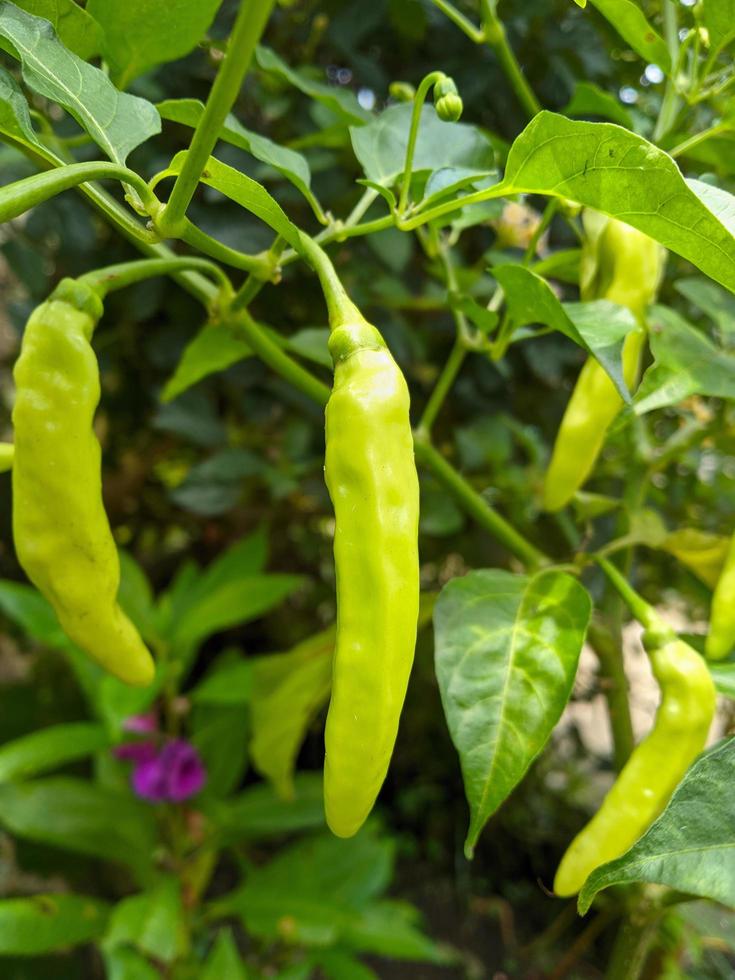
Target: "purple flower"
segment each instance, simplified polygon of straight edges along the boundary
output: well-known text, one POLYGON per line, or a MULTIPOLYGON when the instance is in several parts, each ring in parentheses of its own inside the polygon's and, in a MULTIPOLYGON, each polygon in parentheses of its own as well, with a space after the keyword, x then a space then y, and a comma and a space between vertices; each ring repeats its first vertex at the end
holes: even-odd
POLYGON ((160 757, 154 753, 152 757, 135 765, 131 777, 131 784, 136 794, 143 799, 153 802, 164 802, 168 797, 166 775, 160 763, 160 757))
POLYGON ((150 712, 145 714, 133 715, 126 718, 123 724, 123 730, 137 734, 151 734, 156 732, 158 727, 158 720, 155 712, 150 712))
POLYGON ((113 749, 114 755, 119 759, 126 761, 131 761, 137 764, 142 764, 150 761, 156 756, 156 749, 154 743, 149 741, 139 741, 137 742, 130 742, 117 746, 113 749))
POLYGON ((181 802, 197 794, 203 787, 206 781, 206 773, 202 760, 194 746, 182 739, 175 739, 165 743, 159 752, 150 741, 119 747, 124 750, 124 756, 117 750, 118 756, 132 760, 134 764, 131 780, 132 787, 138 796, 151 802, 181 802))

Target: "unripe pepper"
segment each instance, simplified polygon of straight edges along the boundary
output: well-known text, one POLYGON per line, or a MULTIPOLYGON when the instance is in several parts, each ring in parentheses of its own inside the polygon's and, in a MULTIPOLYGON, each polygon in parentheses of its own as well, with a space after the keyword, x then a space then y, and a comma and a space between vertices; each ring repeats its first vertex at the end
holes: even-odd
POLYGON ((116 603, 120 574, 117 552, 103 505, 101 489, 101 449, 93 430, 94 415, 100 396, 99 371, 90 340, 103 308, 100 298, 87 284, 64 279, 48 300, 33 311, 24 331, 21 353, 15 367, 16 399, 13 415, 15 431, 15 457, 13 467, 13 531, 18 558, 28 576, 53 607, 66 634, 101 665, 121 679, 135 685, 147 685, 154 676, 154 664, 136 629, 116 603))
POLYGON ((334 549, 337 578, 337 629, 332 692, 325 734, 326 747, 324 785, 327 823, 336 835, 347 838, 357 832, 371 809, 386 775, 395 742, 415 649, 419 598, 418 532, 419 492, 409 417, 409 395, 405 380, 377 330, 363 321, 339 326, 330 337, 329 346, 335 366, 333 390, 326 409, 326 446, 325 475, 336 518, 334 549))
POLYGON ((665 638, 661 645, 654 641, 648 645, 654 675, 660 686, 662 697, 651 732, 635 749, 596 814, 572 842, 563 857, 554 880, 554 893, 564 897, 578 892, 591 872, 601 865, 620 856, 632 846, 662 811, 685 773, 704 747, 715 711, 716 693, 710 673, 702 657, 682 640, 665 638))
POLYGON ((735 535, 733 535, 725 562, 719 577, 712 600, 710 626, 705 645, 706 654, 709 659, 718 660, 727 656, 735 647, 735 535))
MULTIPOLYGON (((629 389, 634 388, 639 373, 641 357, 645 341, 645 311, 655 296, 663 269, 664 252, 660 245, 641 232, 621 222, 590 212, 585 212, 585 225, 588 235, 582 261, 581 296, 583 300, 603 298, 627 307, 638 320, 639 328, 628 334, 623 345, 622 362, 624 380, 629 389)), ((558 510, 566 505, 591 474, 609 427, 625 403, 608 376, 594 357, 589 357, 580 374, 559 428, 544 484, 544 508, 550 511, 558 510)))

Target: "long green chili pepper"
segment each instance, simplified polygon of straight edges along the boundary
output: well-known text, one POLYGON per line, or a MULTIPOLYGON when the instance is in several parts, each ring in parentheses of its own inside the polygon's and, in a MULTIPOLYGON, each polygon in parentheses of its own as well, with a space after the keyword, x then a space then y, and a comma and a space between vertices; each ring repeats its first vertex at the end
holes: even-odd
MULTIPOLYGON (((654 298, 661 277, 665 253, 659 244, 632 227, 593 212, 585 212, 585 227, 588 234, 582 260, 581 299, 604 298, 629 308, 639 321, 639 328, 626 337, 623 348, 623 377, 629 389, 635 388, 645 339, 645 310, 654 298)), ((623 400, 605 371, 593 357, 589 357, 580 374, 560 425, 544 484, 544 507, 554 512, 565 506, 590 475, 604 443, 607 430, 623 406, 623 400)))
POLYGON ((709 659, 718 660, 727 656, 735 647, 735 535, 733 535, 725 562, 719 577, 712 600, 710 626, 705 645, 706 654, 709 659))
POLYGON ((25 328, 21 353, 14 370, 17 391, 13 417, 15 432, 15 457, 13 467, 13 529, 18 558, 31 580, 52 605, 65 632, 79 646, 114 675, 131 684, 146 685, 154 678, 154 664, 136 629, 116 603, 120 573, 117 552, 102 502, 100 461, 101 451, 92 426, 100 394, 98 366, 89 341, 103 308, 100 298, 88 285, 68 279, 61 282, 49 299, 34 310, 25 328))

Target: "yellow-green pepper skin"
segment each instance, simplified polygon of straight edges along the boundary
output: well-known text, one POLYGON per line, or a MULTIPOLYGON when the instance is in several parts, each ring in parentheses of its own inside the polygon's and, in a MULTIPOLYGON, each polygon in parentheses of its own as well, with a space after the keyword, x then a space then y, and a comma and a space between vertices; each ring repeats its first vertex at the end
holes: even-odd
POLYGON ((419 601, 418 527, 419 492, 409 415, 409 395, 404 377, 376 329, 364 322, 337 327, 328 342, 335 366, 334 385, 326 410, 326 445, 325 476, 336 517, 334 547, 337 582, 337 627, 332 693, 326 726, 324 787, 326 819, 333 832, 340 837, 354 836, 370 812, 385 777, 394 746, 415 649, 419 601))
POLYGON ((725 562, 716 585, 712 601, 709 631, 706 640, 705 649, 708 659, 717 660, 725 658, 735 647, 735 535, 733 535, 725 562))
POLYGON ((572 842, 562 859, 554 879, 554 892, 564 898, 578 892, 591 872, 599 866, 620 856, 632 846, 662 811, 682 777, 704 747, 715 710, 716 694, 712 678, 704 660, 683 641, 675 639, 649 651, 654 674, 661 688, 662 698, 651 732, 635 749, 596 814, 572 842))
POLYGON ((16 399, 13 415, 15 434, 15 458, 13 466, 13 530, 18 559, 33 583, 51 603, 66 634, 101 665, 122 680, 135 685, 146 685, 154 678, 154 662, 135 628, 116 603, 120 573, 117 552, 102 502, 100 446, 92 427, 100 392, 98 365, 89 341, 103 308, 97 293, 83 283, 63 279, 49 299, 34 310, 26 326, 20 356, 15 367, 16 399))
POLYGON ((9 443, 0 443, 0 472, 6 472, 12 468, 14 459, 14 445, 9 443))
MULTIPOLYGON (((623 376, 628 389, 633 389, 637 380, 645 340, 644 317, 646 309, 654 298, 662 272, 663 251, 660 245, 639 231, 616 220, 596 215, 587 218, 586 226, 590 232, 582 262, 581 299, 603 298, 630 308, 639 322, 639 328, 625 338, 622 357, 623 376)), ((589 357, 582 370, 568 404, 559 429, 544 484, 544 508, 554 512, 565 506, 589 477, 604 443, 607 430, 623 406, 623 401, 606 372, 594 357, 589 357)))

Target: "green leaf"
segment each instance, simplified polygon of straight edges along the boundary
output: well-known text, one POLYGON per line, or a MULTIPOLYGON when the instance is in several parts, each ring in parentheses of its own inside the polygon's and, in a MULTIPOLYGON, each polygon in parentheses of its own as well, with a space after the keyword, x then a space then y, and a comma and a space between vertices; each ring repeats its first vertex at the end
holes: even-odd
POLYGON ((0 580, 0 608, 4 614, 21 628, 31 638, 49 647, 66 651, 72 645, 61 628, 52 607, 42 595, 32 586, 6 580, 0 580))
POLYGON ((497 570, 480 570, 450 581, 442 591, 434 611, 436 672, 448 727, 460 759, 471 818, 464 849, 469 859, 485 822, 517 785, 544 746, 569 697, 591 610, 589 595, 576 579, 565 573, 546 571, 529 578, 497 570))
POLYGON ((493 191, 497 196, 519 193, 538 193, 567 198, 615 217, 637 228, 688 260, 713 279, 735 292, 735 238, 722 207, 724 200, 734 201, 730 195, 719 191, 717 215, 685 179, 670 156, 644 139, 613 124, 573 121, 544 110, 538 114, 512 144, 504 179, 493 191))
MULTIPOLYGON (((230 114, 220 130, 220 139, 249 153, 258 160, 270 166, 293 184, 302 194, 310 204, 318 218, 323 218, 323 212, 311 189, 311 174, 308 162, 302 154, 273 142, 266 138, 243 127, 235 117, 230 114)), ((195 128, 204 110, 204 104, 196 99, 178 99, 161 102, 157 107, 162 118, 195 128)))
POLYGON ((261 45, 256 48, 256 62, 261 69, 296 88, 304 94, 322 104, 344 121, 360 125, 373 118, 370 113, 362 109, 353 93, 337 86, 332 86, 313 80, 305 71, 292 69, 270 48, 261 45))
POLYGON ((0 900, 0 956, 30 955, 36 956, 68 948, 97 939, 104 932, 110 907, 97 899, 73 894, 42 894, 27 898, 15 898, 0 900))
POLYGON ((673 310, 662 306, 655 306, 651 312, 649 338, 655 363, 646 371, 635 397, 634 406, 636 413, 641 415, 658 408, 676 404, 693 394, 735 399, 735 358, 719 351, 704 334, 693 327, 673 310))
POLYGON ((585 117, 590 116, 602 117, 629 129, 634 128, 630 113, 618 100, 615 96, 603 90, 593 83, 585 81, 576 82, 571 99, 561 111, 563 115, 572 117, 579 116, 585 117))
POLYGON ((696 761, 674 793, 667 807, 642 838, 620 858, 601 866, 590 875, 580 893, 578 903, 580 914, 586 913, 598 892, 612 885, 647 882, 665 885, 678 891, 710 899, 729 906, 735 906, 735 845, 732 831, 735 824, 735 796, 732 792, 735 775, 735 739, 731 738, 715 746, 696 761))
POLYGON ((146 100, 119 92, 102 71, 84 62, 62 45, 48 22, 28 14, 6 1, 0 4, 0 37, 5 39, 4 47, 21 62, 24 81, 37 93, 58 103, 69 112, 100 147, 115 162, 123 164, 131 150, 161 130, 160 116, 154 106, 146 100))
POLYGON ((225 802, 207 801, 203 804, 225 842, 254 839, 267 839, 324 826, 323 791, 321 774, 301 773, 295 777, 293 799, 286 801, 280 799, 269 784, 260 784, 246 790, 237 796, 225 802))
POLYGON ((5 743, 0 749, 0 782, 22 779, 35 775, 90 755, 110 746, 109 736, 100 725, 89 723, 69 723, 48 727, 5 743))
POLYGON ((379 976, 370 968, 362 963, 352 955, 341 950, 329 949, 315 955, 314 963, 320 967, 321 972, 327 980, 343 980, 349 976, 349 980, 380 980, 379 976))
POLYGON ((708 32, 711 47, 718 50, 731 42, 735 37, 735 0, 702 0, 702 17, 703 23, 708 32))
POLYGON ((198 704, 194 708, 191 721, 191 741, 201 756, 207 775, 207 780, 203 792, 210 796, 226 796, 240 784, 248 763, 248 747, 249 729, 247 716, 240 705, 235 706, 198 704))
POLYGON ((173 644, 197 645, 212 634, 255 619, 277 606, 303 584, 304 580, 301 576, 281 574, 243 575, 238 581, 227 581, 200 598, 194 600, 174 626, 173 634, 170 638, 173 644))
POLYGON ((219 932, 213 947, 199 976, 199 980, 241 980, 247 980, 248 974, 242 961, 236 944, 229 929, 223 929, 219 932))
POLYGON ((124 551, 119 552, 121 576, 118 594, 118 601, 123 609, 146 639, 152 638, 156 636, 154 599, 152 589, 144 570, 130 554, 124 551))
MULTIPOLYGON (((494 163, 494 151, 487 137, 476 127, 461 123, 448 123, 440 120, 432 106, 423 106, 413 164, 413 173, 430 172, 448 168, 468 168, 473 171, 491 171, 494 163)), ((412 106, 406 103, 391 106, 366 126, 351 127, 350 132, 354 152, 369 180, 389 187, 403 171, 412 110, 412 106)))
POLYGON ((626 335, 637 327, 637 321, 628 309, 605 300, 582 303, 561 304, 548 282, 522 265, 508 264, 493 268, 493 274, 504 290, 511 318, 516 327, 541 323, 559 331, 590 353, 594 355, 610 378, 623 399, 630 404, 630 394, 623 378, 621 361, 623 341, 626 335))
POLYGON ((100 24, 104 33, 101 51, 110 67, 113 79, 119 87, 124 88, 135 78, 157 65, 181 58, 195 48, 207 31, 222 0, 170 0, 164 4, 157 0, 87 0, 87 10, 100 24))
POLYGON ((710 280, 703 277, 696 276, 677 280, 674 284, 674 288, 683 296, 713 320, 722 334, 735 336, 735 297, 710 280))
POLYGON ((175 877, 166 876, 159 879, 151 889, 124 899, 117 904, 112 911, 104 945, 107 950, 125 945, 133 946, 141 953, 169 964, 185 951, 186 942, 180 884, 175 877))
POLYGON ((0 67, 0 132, 14 139, 27 146, 41 146, 33 127, 30 116, 28 103, 22 91, 15 80, 4 68, 0 67))
MULTIPOLYGON (((298 230, 290 221, 278 203, 261 184, 237 170, 211 156, 201 177, 201 182, 215 189, 263 221, 279 234, 297 251, 301 251, 301 241, 298 230)), ((166 170, 157 176, 157 181, 166 177, 177 175, 180 171, 188 151, 180 151, 173 159, 166 170)))
POLYGON ((16 6, 31 14, 49 21, 64 45, 85 61, 99 53, 102 34, 100 26, 87 10, 72 0, 14 0, 16 6))
POLYGON ((592 3, 611 24, 631 48, 646 62, 653 62, 663 69, 668 75, 671 71, 671 58, 666 43, 652 28, 639 6, 632 0, 591 0, 592 3))
POLYGON ((211 324, 207 323, 186 346, 174 372, 165 385, 160 399, 167 404, 189 388, 211 374, 224 370, 234 364, 252 355, 252 350, 242 335, 225 323, 211 324))
POLYGON ((236 584, 242 577, 256 575, 263 570, 268 559, 268 536, 266 527, 262 524, 257 530, 235 542, 217 557, 201 574, 198 581, 189 593, 190 602, 196 597, 203 597, 221 587, 231 584, 236 584))
POLYGON ((404 902, 389 900, 383 900, 371 904, 364 909, 360 917, 346 923, 342 935, 342 940, 345 944, 362 953, 388 957, 392 960, 406 960, 448 963, 458 958, 450 952, 440 947, 419 930, 419 915, 414 907, 404 902))
POLYGON ((393 858, 393 842, 378 839, 368 826, 353 838, 345 840, 329 835, 303 841, 282 850, 269 864, 251 869, 243 886, 216 904, 217 914, 240 915, 249 933, 265 938, 280 938, 283 919, 289 920, 289 938, 291 942, 320 946, 334 944, 349 923, 358 918, 359 912, 387 888, 392 874, 393 858))
POLYGON ((332 661, 335 638, 334 627, 306 639, 288 653, 255 658, 248 661, 252 672, 251 737, 250 752, 254 767, 271 782, 279 795, 286 800, 292 798, 294 793, 293 774, 297 755, 308 729, 318 712, 328 700, 331 687, 332 661))
POLYGON ((725 662, 708 664, 713 679, 718 692, 732 699, 735 699, 735 661, 727 661, 725 662))
POLYGON ((0 787, 0 822, 11 832, 20 837, 127 865, 142 879, 149 874, 157 837, 153 810, 129 796, 110 791, 81 780, 62 777, 54 777, 21 784, 8 783, 0 787))
POLYGON ((120 946, 111 949, 103 947, 102 951, 106 972, 106 980, 160 980, 161 972, 136 950, 127 946, 120 946))
POLYGON ((209 672, 200 683, 189 692, 189 696, 193 702, 197 703, 219 705, 244 705, 249 703, 252 698, 253 682, 253 660, 247 659, 224 665, 209 672))
POLYGON ((287 338, 287 346, 292 352, 325 368, 332 370, 332 361, 327 344, 329 333, 328 328, 303 328, 287 338))

